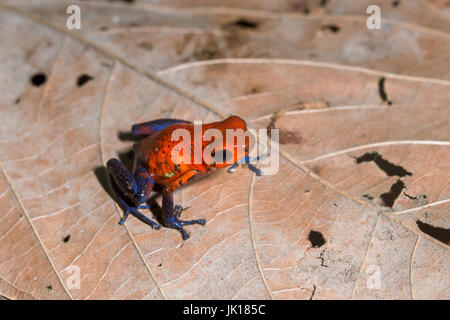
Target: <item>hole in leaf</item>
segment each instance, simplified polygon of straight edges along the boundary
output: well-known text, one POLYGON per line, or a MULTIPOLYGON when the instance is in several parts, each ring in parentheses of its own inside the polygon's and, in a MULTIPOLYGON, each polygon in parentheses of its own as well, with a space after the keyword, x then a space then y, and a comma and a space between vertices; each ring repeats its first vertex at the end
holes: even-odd
POLYGON ((321 233, 317 231, 311 230, 309 234, 308 239, 311 243, 311 246, 315 248, 318 248, 325 244, 326 242, 322 234, 323 233, 321 233))
POLYGON ((368 194, 363 194, 362 196, 367 199, 369 200, 373 200, 373 196, 372 196, 368 194))
POLYGON ((392 208, 393 205, 395 201, 398 197, 401 192, 405 187, 404 183, 399 178, 396 183, 393 184, 388 192, 382 194, 380 197, 383 201, 384 205, 392 208))
POLYGON ((228 24, 225 26, 234 26, 246 29, 254 29, 258 28, 259 24, 258 22, 246 19, 240 18, 242 19, 239 19, 234 22, 228 24))
POLYGON ((42 85, 46 82, 47 78, 45 74, 43 73, 37 73, 31 77, 31 82, 34 86, 38 87, 42 85))
POLYGON ((403 177, 407 175, 411 177, 412 173, 406 170, 402 167, 394 164, 384 159, 379 153, 374 151, 375 152, 367 153, 355 159, 358 164, 364 162, 368 162, 372 161, 383 171, 389 176, 396 176, 403 177))
POLYGON ((450 229, 447 229, 433 226, 429 224, 423 222, 417 219, 416 223, 417 223, 418 227, 421 231, 442 242, 446 244, 450 244, 450 229))
POLYGON ((386 79, 385 77, 381 77, 378 82, 378 89, 380 97, 381 98, 383 102, 387 102, 388 105, 392 105, 392 101, 389 100, 387 96, 387 94, 385 90, 385 83, 386 79))
POLYGON ((329 24, 327 25, 323 25, 321 28, 321 30, 328 30, 332 32, 332 33, 336 33, 340 31, 340 27, 334 24, 329 24))
POLYGON ((77 80, 77 86, 80 87, 82 86, 89 81, 93 79, 93 77, 87 74, 83 74, 79 76, 77 80))

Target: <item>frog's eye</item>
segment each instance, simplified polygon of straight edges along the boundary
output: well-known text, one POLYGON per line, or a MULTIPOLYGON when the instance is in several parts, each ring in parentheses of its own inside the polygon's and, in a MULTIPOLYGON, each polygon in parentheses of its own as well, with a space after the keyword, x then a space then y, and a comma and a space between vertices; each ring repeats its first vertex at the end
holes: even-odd
POLYGON ((219 150, 217 151, 213 151, 211 154, 211 155, 215 160, 216 163, 224 163, 228 161, 233 157, 233 153, 227 150, 219 150))

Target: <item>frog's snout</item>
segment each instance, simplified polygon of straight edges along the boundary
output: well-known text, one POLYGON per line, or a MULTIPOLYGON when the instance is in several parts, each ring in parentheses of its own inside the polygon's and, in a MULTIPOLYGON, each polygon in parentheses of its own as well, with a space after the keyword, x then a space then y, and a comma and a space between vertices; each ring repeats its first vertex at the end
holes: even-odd
POLYGON ((245 121, 241 117, 234 115, 233 115, 222 121, 226 124, 225 127, 231 129, 241 129, 245 131, 247 130, 247 125, 245 121))

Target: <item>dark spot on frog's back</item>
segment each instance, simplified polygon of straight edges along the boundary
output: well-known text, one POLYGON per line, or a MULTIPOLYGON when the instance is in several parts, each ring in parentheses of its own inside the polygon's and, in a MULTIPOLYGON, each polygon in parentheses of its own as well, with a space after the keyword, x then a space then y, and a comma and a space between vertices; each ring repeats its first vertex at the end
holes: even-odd
POLYGON ((67 243, 67 241, 68 243, 71 237, 71 235, 67 235, 63 240, 63 242, 67 243))
POLYGON ((311 242, 311 246, 314 248, 318 248, 324 245, 326 242, 322 234, 323 233, 321 233, 317 231, 311 230, 308 236, 308 240, 311 242))

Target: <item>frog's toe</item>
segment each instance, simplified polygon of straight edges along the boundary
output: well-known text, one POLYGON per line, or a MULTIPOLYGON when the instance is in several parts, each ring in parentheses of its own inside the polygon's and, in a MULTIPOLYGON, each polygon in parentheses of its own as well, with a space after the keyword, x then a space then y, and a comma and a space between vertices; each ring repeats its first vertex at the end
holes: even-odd
POLYGON ((238 167, 239 163, 234 163, 234 164, 230 166, 230 168, 226 171, 229 173, 234 173, 236 168, 238 167))
POLYGON ((174 208, 174 214, 177 218, 181 217, 181 213, 185 210, 189 209, 189 207, 185 207, 184 209, 181 205, 176 205, 174 208))
POLYGON ((124 210, 123 216, 119 222, 120 225, 123 225, 127 219, 130 213, 145 223, 149 225, 153 228, 157 230, 161 229, 161 225, 155 222, 144 215, 138 211, 136 207, 125 206, 127 207, 124 210))
POLYGON ((203 226, 206 224, 206 219, 198 219, 197 221, 199 222, 197 223, 203 226))
POLYGON ((177 219, 173 219, 175 220, 168 226, 170 227, 179 230, 180 234, 181 233, 183 240, 187 240, 190 237, 188 233, 184 230, 183 226, 197 224, 203 225, 202 226, 206 224, 206 219, 198 219, 185 221, 177 219))
POLYGON ((262 175, 262 171, 251 164, 250 163, 246 166, 248 166, 248 168, 258 176, 261 176, 262 175))
POLYGON ((151 226, 156 230, 157 230, 161 229, 161 225, 156 223, 153 225, 151 226))
POLYGON ((183 221, 179 220, 179 221, 182 226, 185 225, 189 225, 196 224, 205 225, 206 223, 206 219, 197 219, 195 220, 183 221))
POLYGON ((125 222, 129 214, 129 210, 127 208, 125 211, 124 209, 123 216, 119 222, 119 225, 123 225, 125 222))
POLYGON ((177 230, 179 230, 182 236, 182 239, 185 240, 189 239, 190 237, 189 233, 188 233, 181 227, 177 230))

